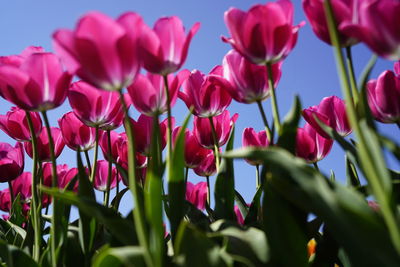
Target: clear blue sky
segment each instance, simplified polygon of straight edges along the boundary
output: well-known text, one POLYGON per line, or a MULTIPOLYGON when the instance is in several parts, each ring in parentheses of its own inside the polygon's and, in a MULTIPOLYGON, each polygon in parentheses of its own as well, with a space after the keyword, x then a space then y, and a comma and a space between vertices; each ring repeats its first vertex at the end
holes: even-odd
MULTIPOLYGON (((63 2, 46 0, 34 1, 0 1, 0 55, 18 54, 26 47, 30 45, 43 46, 47 51, 52 51, 52 44, 51 35, 57 28, 74 28, 79 17, 89 11, 96 10, 103 12, 115 18, 126 11, 134 11, 140 13, 147 24, 152 25, 160 16, 178 15, 188 30, 197 21, 201 22, 201 28, 192 41, 184 68, 191 70, 195 68, 207 73, 214 66, 221 63, 223 56, 230 50, 230 46, 219 39, 221 35, 227 36, 227 30, 223 20, 223 14, 229 7, 234 6, 246 10, 256 3, 265 3, 265 1, 225 1, 205 0, 201 1, 185 0, 177 0, 163 1, 159 0, 137 1, 115 0, 117 1, 72 0, 63 2)), ((308 23, 300 30, 298 42, 295 48, 283 64, 283 74, 277 89, 277 96, 282 116, 290 109, 294 95, 300 94, 303 107, 318 104, 323 97, 334 95, 341 96, 334 60, 331 47, 319 40, 312 32, 308 23)), ((241 147, 241 135, 244 127, 252 127, 258 130, 263 130, 263 125, 256 105, 248 105, 232 102, 229 109, 231 113, 238 112, 239 116, 236 128, 235 147, 241 147)), ((255 176, 254 167, 238 161, 235 164, 237 190, 242 193, 246 200, 250 202, 255 190, 255 176)), ((345 175, 344 162, 344 155, 338 146, 334 145, 330 155, 319 166, 328 174, 330 169, 334 170, 338 179, 343 180, 345 175)), ((354 57, 357 62, 356 67, 357 75, 361 72, 371 54, 363 45, 357 45, 354 49, 354 57)), ((57 119, 70 110, 68 100, 64 105, 49 112, 53 126, 57 126, 57 119)), ((75 166, 75 153, 66 147, 57 163, 66 163, 70 166, 75 166)), ((380 59, 373 72, 373 77, 377 77, 383 70, 392 68, 392 62, 380 59)), ((295 0, 295 23, 306 20, 299 0, 295 0)), ((179 100, 173 111, 173 115, 180 116, 187 113, 186 106, 179 100)), ((398 129, 393 126, 381 125, 384 132, 389 135, 398 136, 398 129)), ((0 99, 0 114, 5 114, 11 106, 5 100, 0 99)), ((15 144, 13 140, 1 132, 0 141, 15 144)), ((271 122, 270 104, 268 99, 264 104, 271 122)), ((31 160, 26 157, 26 170, 31 170, 31 160)), ((189 180, 197 182, 203 180, 191 174, 189 180)), ((178 123, 182 121, 183 117, 176 117, 178 123)), ((135 111, 132 115, 135 119, 138 115, 135 111)), ((4 188, 4 183, 0 188, 4 188)))

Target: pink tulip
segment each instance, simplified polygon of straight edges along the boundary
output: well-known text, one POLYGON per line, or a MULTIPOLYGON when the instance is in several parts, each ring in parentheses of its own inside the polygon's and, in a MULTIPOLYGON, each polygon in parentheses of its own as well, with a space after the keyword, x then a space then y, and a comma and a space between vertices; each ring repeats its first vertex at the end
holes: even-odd
POLYGON ((96 132, 95 128, 89 127, 82 123, 76 116, 73 111, 68 113, 64 114, 62 118, 58 120, 59 125, 61 130, 63 139, 66 145, 70 148, 74 150, 78 150, 78 148, 83 151, 87 151, 94 147, 95 143, 95 136, 96 132))
POLYGON ((394 63, 394 71, 396 75, 396 76, 400 76, 400 61, 398 61, 394 63))
MULTIPOLYGON (((29 209, 29 204, 31 201, 31 194, 32 176, 30 172, 23 172, 23 173, 16 178, 16 179, 11 182, 13 190, 13 193, 15 197, 19 195, 20 196, 21 204, 23 209, 23 213, 26 214, 29 209)), ((11 203, 11 198, 9 188, 0 191, 0 210, 8 212, 10 211, 11 203)))
MULTIPOLYGON (((42 165, 43 181, 43 185, 49 187, 53 186, 52 185, 52 163, 48 162, 46 162, 42 165)), ((69 170, 68 165, 66 164, 59 164, 56 169, 57 171, 58 185, 60 185, 60 178, 64 177, 64 176, 69 170)))
POLYGON ((10 211, 11 203, 11 198, 9 188, 7 188, 0 191, 0 210, 5 212, 9 212, 10 211))
MULTIPOLYGON (((163 114, 167 111, 167 98, 165 93, 165 89, 163 77, 156 74, 148 73, 145 75, 139 74, 133 83, 127 88, 133 104, 138 111, 148 116, 163 114)), ((186 80, 190 73, 188 70, 183 70, 175 77, 171 74, 167 76, 170 101, 170 107, 174 106, 177 98, 179 89, 184 80, 186 80)))
POLYGON ((357 14, 359 18, 357 22, 351 21, 341 26, 341 30, 343 33, 353 37, 363 42, 373 51, 380 56, 392 60, 400 60, 400 26, 399 21, 400 5, 400 1, 396 0, 365 0, 361 2, 357 14))
MULTIPOLYGON (((264 130, 257 133, 253 128, 245 128, 243 132, 242 139, 242 146, 245 147, 258 147, 265 148, 269 146, 269 141, 267 137, 266 131, 264 130)), ((249 159, 245 159, 249 164, 254 165, 261 165, 262 163, 263 162, 250 160, 249 159)))
MULTIPOLYGON (((331 0, 331 4, 332 6, 336 24, 338 25, 339 36, 340 42, 343 47, 351 46, 359 42, 358 40, 343 32, 342 26, 349 23, 358 23, 358 11, 361 1, 357 0, 331 0)), ((324 10, 324 0, 302 0, 303 8, 307 18, 309 21, 313 30, 317 37, 328 44, 332 44, 331 43, 327 21, 327 17, 324 10)))
MULTIPOLYGON (((124 133, 120 135, 121 140, 119 139, 118 138, 117 151, 118 154, 117 159, 117 163, 121 165, 124 169, 128 169, 128 142, 127 137, 125 133, 124 133)), ((147 165, 147 157, 142 155, 141 154, 137 152, 135 156, 136 156, 137 165, 136 167, 140 169, 146 167, 147 165)))
MULTIPOLYGON (((232 86, 227 88, 231 96, 237 101, 243 103, 250 103, 258 101, 262 101, 269 97, 270 97, 270 91, 266 66, 262 66, 256 65, 247 60, 234 50, 230 50, 223 60, 223 76, 230 82, 232 86)), ((272 65, 272 69, 274 85, 275 89, 281 77, 281 62, 272 65)))
POLYGON ((369 106, 372 114, 375 119, 383 123, 400 123, 400 77, 395 75, 392 71, 387 70, 380 75, 377 80, 370 80, 367 84, 367 97, 369 106))
MULTIPOLYGON (((18 141, 29 141, 31 138, 30 132, 28 124, 26 117, 26 112, 18 107, 12 107, 10 111, 5 115, 0 115, 0 129, 4 131, 8 135, 12 138, 18 141)), ((42 128, 42 122, 39 114, 35 112, 30 112, 31 117, 34 130, 36 134, 39 134, 42 128)))
POLYGON ((230 83, 222 77, 223 73, 223 70, 221 66, 215 66, 207 76, 197 70, 192 71, 188 79, 183 84, 183 90, 178 93, 178 96, 184 101, 188 108, 193 107, 193 114, 200 117, 212 117, 221 114, 229 105, 232 99, 228 91, 230 86, 230 83))
POLYGON ((43 48, 38 46, 28 46, 20 53, 22 54, 16 55, 4 56, 0 56, 0 65, 8 65, 18 67, 20 67, 26 58, 31 55, 35 53, 40 53, 45 52, 43 48))
POLYGON ((225 24, 227 25, 231 38, 222 37, 223 41, 231 44, 233 48, 253 63, 257 64, 274 63, 286 58, 294 47, 297 41, 298 30, 304 23, 293 27, 293 5, 290 0, 279 0, 276 2, 270 2, 263 5, 259 4, 254 6, 247 12, 234 8, 230 8, 224 15, 225 24))
POLYGON ((242 214, 238 206, 236 204, 234 207, 234 211, 236 215, 237 221, 239 225, 244 225, 244 219, 242 214))
MULTIPOLYGON (((78 173, 78 169, 76 168, 71 168, 66 171, 62 170, 62 172, 58 178, 58 187, 62 189, 64 189, 68 186, 71 181, 78 173)), ((78 192, 79 181, 77 180, 74 185, 71 191, 78 192)))
MULTIPOLYGON (((97 167, 95 176, 94 181, 94 188, 97 190, 105 192, 107 188, 108 172, 108 161, 104 160, 99 160, 97 163, 97 167)), ((116 187, 117 181, 117 175, 116 168, 113 166, 112 168, 110 189, 112 189, 116 187)))
POLYGON ((207 183, 205 182, 200 182, 196 184, 195 185, 190 182, 187 182, 186 187, 186 200, 193 204, 196 207, 200 210, 204 210, 207 199, 208 192, 207 183))
MULTIPOLYGON (((122 145, 122 142, 126 141, 126 134, 124 133, 118 133, 114 131, 110 131, 111 147, 111 160, 113 161, 117 161, 118 157, 118 147, 122 145)), ((108 148, 108 141, 107 132, 105 131, 100 132, 99 144, 104 156, 104 158, 108 160, 109 149, 108 148)))
POLYGON ((24 166, 24 155, 22 143, 16 143, 15 147, 13 147, 7 143, 0 143, 0 182, 6 182, 11 181, 15 179, 23 172, 24 166))
MULTIPOLYGON (((38 158, 42 162, 46 161, 50 161, 49 141, 47 133, 47 129, 43 128, 40 134, 37 138, 38 158)), ((65 145, 62 135, 62 134, 60 129, 55 127, 51 127, 51 134, 53 139, 54 145, 54 149, 55 157, 57 158, 61 153, 65 145)), ((32 150, 32 146, 31 142, 25 142, 24 144, 25 150, 28 155, 31 159, 33 155, 32 150)))
POLYGON ((315 116, 323 123, 329 126, 337 132, 342 136, 348 136, 352 131, 346 113, 345 102, 341 99, 335 96, 324 97, 318 106, 313 106, 303 110, 303 116, 308 123, 322 136, 326 138, 330 138, 320 126, 313 116, 315 116))
POLYGON ((64 29, 56 31, 53 35, 54 47, 56 51, 64 61, 70 72, 75 73, 83 80, 91 84, 96 87, 112 91, 119 90, 130 84, 134 79, 140 68, 140 61, 138 53, 138 39, 141 34, 141 29, 144 23, 142 19, 139 15, 132 12, 125 13, 115 20, 99 12, 89 12, 78 21, 75 31, 64 29))
MULTIPOLYGON (((120 101, 118 92, 110 92, 99 90, 89 84, 82 81, 72 83, 68 96, 69 101, 72 108, 77 117, 87 125, 93 127, 98 127, 104 130, 111 130, 121 126, 124 118, 124 112, 120 101)), ((125 95, 125 101, 130 103, 129 97, 125 95)))
POLYGON ((313 163, 321 160, 326 157, 326 156, 330 151, 332 147, 333 143, 333 139, 327 139, 318 134, 318 133, 311 125, 307 124, 302 128, 298 128, 296 139, 296 156, 300 157, 304 159, 308 162, 313 163))
MULTIPOLYGON (((150 149, 152 135, 153 123, 153 118, 145 115, 140 115, 137 121, 131 119, 132 125, 135 132, 136 144, 136 151, 144 155, 149 156, 151 147, 150 149)), ((159 124, 161 137, 161 149, 164 149, 166 145, 168 121, 165 119, 159 124)), ((173 127, 175 120, 172 116, 172 127, 173 127)))
POLYGON ((64 72, 60 61, 58 57, 51 53, 45 52, 40 49, 27 49, 28 52, 19 57, 13 56, 12 63, 0 65, 0 95, 10 102, 25 110, 36 111, 44 111, 58 107, 63 103, 66 97, 68 88, 73 76, 68 73, 64 72), (16 63, 14 58, 19 58, 16 63))
POLYGON ((143 61, 144 68, 150 72, 165 75, 172 73, 180 69, 186 59, 190 42, 200 27, 200 23, 196 23, 185 36, 185 31, 181 20, 175 16, 170 17, 164 17, 159 19, 155 24, 153 30, 144 25, 140 40, 140 51, 143 61))
MULTIPOLYGON (((214 117, 212 117, 213 124, 216 132, 216 136, 219 148, 227 142, 234 124, 238 118, 238 114, 236 112, 231 119, 229 111, 225 110, 222 114, 214 117)), ((193 131, 199 143, 204 147, 210 149, 214 148, 214 143, 211 125, 210 124, 210 120, 207 118, 194 117, 194 127, 193 131)))
POLYGON ((193 169, 196 174, 200 176, 205 177, 213 176, 216 172, 216 163, 214 154, 212 150, 209 150, 209 153, 204 157, 200 163, 200 165, 193 169))

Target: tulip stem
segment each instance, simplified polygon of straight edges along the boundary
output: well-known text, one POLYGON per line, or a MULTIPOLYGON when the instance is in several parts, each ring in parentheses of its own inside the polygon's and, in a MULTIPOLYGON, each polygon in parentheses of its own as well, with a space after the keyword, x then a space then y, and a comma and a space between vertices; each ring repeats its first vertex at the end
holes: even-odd
POLYGON ((97 125, 95 128, 95 144, 94 148, 93 163, 93 167, 91 171, 90 179, 91 183, 94 183, 94 179, 96 172, 97 166, 98 152, 99 134, 99 128, 97 125))
POLYGON ((358 103, 358 92, 355 74, 352 56, 351 46, 347 46, 346 49, 346 58, 347 66, 349 73, 350 83, 352 91, 353 103, 356 104, 358 103))
POLYGON ((265 126, 266 131, 268 140, 271 145, 273 142, 273 138, 271 130, 268 123, 266 115, 264 109, 260 100, 258 100, 257 103, 260 113, 262 117, 263 122, 265 126))
POLYGON ((324 3, 325 14, 327 14, 327 21, 336 59, 337 67, 343 93, 344 93, 346 102, 346 112, 349 118, 350 123, 354 130, 356 136, 359 142, 358 149, 359 149, 358 153, 360 157, 362 168, 372 191, 380 205, 382 214, 394 246, 398 253, 400 253, 400 231, 398 223, 391 207, 392 192, 391 188, 385 190, 383 183, 380 178, 375 165, 376 163, 373 158, 372 153, 368 148, 366 138, 360 127, 356 109, 352 100, 351 90, 342 51, 340 47, 340 42, 337 27, 333 13, 333 9, 330 0, 325 0, 324 3))
MULTIPOLYGON (((62 218, 62 214, 58 214, 60 210, 58 200, 55 198, 53 198, 53 213, 51 217, 50 239, 51 243, 51 256, 52 266, 57 266, 57 255, 56 251, 59 245, 59 238, 60 240, 59 233, 60 233, 59 229, 61 226, 60 219, 62 218)), ((46 111, 42 111, 41 114, 42 114, 48 136, 49 144, 50 157, 52 165, 52 188, 58 188, 57 173, 57 166, 55 154, 54 149, 54 143, 49 122, 46 111)))
POLYGON ((110 194, 111 181, 112 175, 112 160, 111 162, 112 157, 112 153, 111 138, 111 131, 109 130, 107 130, 107 134, 108 152, 108 172, 106 189, 105 198, 105 206, 108 206, 109 202, 110 194))
POLYGON ((212 117, 208 117, 210 124, 212 132, 213 141, 214 145, 214 153, 216 164, 216 168, 218 174, 219 172, 220 159, 219 156, 219 147, 216 132, 214 124, 213 119, 212 117))
POLYGON ((12 210, 13 206, 14 203, 15 199, 15 198, 12 185, 11 181, 8 181, 9 191, 11 204, 10 202, 10 216, 12 216, 13 208, 12 210))
POLYGON ((209 208, 211 205, 211 196, 210 181, 209 176, 206 176, 207 186, 207 202, 209 208))
POLYGON ((186 187, 186 186, 188 179, 189 168, 187 166, 185 169, 185 189, 186 187))
POLYGON ((85 149, 84 153, 87 165, 90 173, 91 173, 92 170, 91 165, 91 164, 88 151, 86 150, 85 149))
POLYGON ((171 160, 172 158, 172 117, 171 110, 170 97, 169 90, 168 79, 167 75, 163 75, 164 85, 165 92, 167 105, 167 110, 168 130, 168 136, 167 134, 168 141, 167 139, 168 147, 168 160, 171 160))
POLYGON ((317 162, 313 162, 313 165, 316 171, 317 170, 319 173, 320 171, 320 170, 317 162))
POLYGON ((129 187, 133 196, 135 208, 134 207, 133 212, 134 224, 136 229, 136 233, 138 237, 139 243, 144 249, 144 258, 147 266, 153 266, 153 260, 150 253, 149 246, 147 230, 145 224, 144 217, 145 219, 144 213, 142 199, 139 195, 139 190, 138 185, 136 179, 136 173, 135 169, 137 164, 135 154, 136 156, 135 137, 130 120, 127 106, 123 95, 122 90, 119 90, 120 100, 125 114, 124 123, 124 127, 127 135, 128 141, 128 179, 129 187))
POLYGON ((256 191, 259 189, 260 185, 260 177, 259 166, 258 164, 254 167, 256 167, 256 191))
POLYGON ((275 128, 279 136, 281 126, 280 121, 280 117, 279 112, 276 95, 274 85, 272 66, 270 62, 266 63, 266 66, 268 78, 269 89, 271 93, 272 103, 271 101, 272 107, 273 116, 274 120, 275 128))

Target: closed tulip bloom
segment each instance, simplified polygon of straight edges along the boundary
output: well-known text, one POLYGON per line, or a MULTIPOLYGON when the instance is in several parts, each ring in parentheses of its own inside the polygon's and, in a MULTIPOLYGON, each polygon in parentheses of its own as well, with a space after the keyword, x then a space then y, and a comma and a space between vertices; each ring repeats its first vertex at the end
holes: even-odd
POLYGON ((186 200, 188 201, 200 210, 204 210, 207 199, 208 190, 207 189, 207 183, 205 182, 200 182, 196 184, 192 184, 191 182, 187 182, 186 187, 186 200))
MULTIPOLYGON (((44 162, 42 166, 43 180, 43 185, 49 187, 53 186, 52 185, 52 163, 48 162, 44 162)), ((60 182, 61 178, 67 173, 69 169, 67 164, 58 164, 56 168, 57 172, 58 183, 59 187, 61 183, 60 182)))
POLYGON ((311 125, 307 124, 302 128, 298 128, 296 138, 296 156, 300 157, 306 160, 307 162, 312 163, 319 161, 326 157, 326 156, 330 151, 332 147, 333 143, 333 139, 327 139, 318 134, 311 125))
MULTIPOLYGON (((72 83, 68 96, 69 102, 76 116, 87 125, 93 127, 98 127, 104 130, 111 130, 121 126, 124 118, 124 112, 119 99, 119 92, 109 92, 100 90, 82 81, 72 83)), ((130 104, 130 98, 126 94, 125 101, 130 104)))
MULTIPOLYGON (((120 139, 117 140, 117 151, 118 155, 117 158, 117 163, 121 165, 124 169, 128 169, 128 149, 129 149, 127 137, 125 133, 120 134, 120 139)), ((136 156, 136 161, 137 165, 136 167, 140 169, 146 167, 147 165, 147 157, 137 152, 135 156, 136 156)))
POLYGON ((293 27, 293 5, 290 0, 277 0, 279 1, 255 5, 246 12, 235 8, 231 8, 225 12, 224 17, 225 23, 232 38, 223 37, 223 41, 231 44, 233 48, 253 63, 257 64, 274 63, 286 58, 294 47, 297 41, 298 30, 304 23, 293 27))
MULTIPOLYGON (((71 181, 78 173, 78 169, 76 168, 72 168, 65 171, 62 171, 62 173, 58 178, 58 186, 60 189, 64 189, 68 186, 71 181)), ((78 192, 79 181, 77 180, 74 185, 71 191, 78 192)))
MULTIPOLYGON (((269 141, 267 137, 266 131, 264 130, 257 133, 253 128, 245 128, 243 132, 242 139, 242 146, 245 147, 254 147, 265 148, 269 146, 269 141)), ((245 159, 249 164, 254 165, 260 165, 263 163, 262 162, 245 159)))
POLYGON ((75 30, 61 29, 57 31, 53 34, 54 47, 56 51, 64 61, 69 71, 76 74, 83 80, 101 89, 113 91, 122 89, 131 83, 134 79, 140 68, 140 61, 138 53, 138 39, 141 34, 141 29, 144 23, 142 19, 139 15, 132 12, 125 13, 115 20, 99 12, 89 12, 80 19, 76 26, 75 30))
MULTIPOLYGON (((9 110, 6 115, 0 115, 0 129, 4 131, 8 135, 12 138, 18 141, 29 141, 31 138, 30 132, 28 124, 26 117, 26 112, 18 107, 12 107, 10 112, 9 110)), ((36 135, 40 134, 42 127, 42 122, 39 114, 35 112, 30 112, 31 117, 34 130, 36 135)))
POLYGON ((238 224, 240 225, 244 225, 244 219, 242 214, 238 206, 236 205, 234 206, 234 210, 237 220, 238 224))
POLYGON ((71 74, 64 72, 59 58, 54 54, 46 52, 36 52, 24 57, 21 56, 21 61, 12 65, 0 65, 0 95, 10 102, 25 110, 36 111, 44 111, 58 107, 64 102, 72 78, 71 74))
POLYGON ((208 75, 206 75, 197 70, 192 71, 188 79, 182 85, 183 90, 178 93, 179 98, 183 100, 189 109, 193 106, 193 114, 200 117, 212 117, 220 114, 228 107, 232 100, 229 92, 230 83, 222 77, 223 73, 222 66, 217 66, 212 69, 208 75))
MULTIPOLYGON (((6 188, 0 191, 0 210, 5 212, 9 212, 10 211, 11 203, 11 197, 10 193, 9 188, 6 188)), ((4 216, 3 219, 5 219, 4 216)))
POLYGON ((7 143, 0 143, 0 182, 6 182, 11 181, 15 179, 23 172, 24 166, 24 155, 22 143, 17 142, 14 147, 7 143))
POLYGON ((200 163, 200 165, 193 169, 196 174, 203 177, 212 176, 216 173, 216 163, 214 154, 212 150, 210 150, 210 151, 203 159, 200 163))
POLYGON ((140 51, 143 61, 143 65, 146 70, 150 72, 165 75, 175 72, 181 68, 185 61, 187 56, 188 50, 191 40, 198 30, 200 26, 200 23, 196 23, 190 30, 186 36, 185 30, 180 19, 175 16, 170 17, 163 17, 156 21, 153 29, 151 29, 145 25, 141 34, 140 43, 140 51))
MULTIPOLYGON (((225 110, 222 114, 214 117, 212 117, 213 122, 216 133, 217 142, 219 147, 223 146, 227 142, 234 124, 238 118, 238 114, 236 112, 231 118, 229 111, 225 110)), ((195 117, 194 120, 194 127, 193 131, 199 143, 204 147, 210 149, 214 148, 214 142, 213 137, 212 130, 209 119, 205 118, 195 117)))
MULTIPOLYGON (((241 103, 252 103, 258 101, 262 101, 269 97, 271 93, 269 88, 267 71, 265 66, 256 65, 247 60, 234 50, 230 50, 223 60, 223 76, 230 82, 232 86, 227 88, 232 98, 241 103)), ((275 89, 281 77, 281 68, 282 62, 277 63, 272 65, 272 70, 274 85, 275 89)))
POLYGON ((61 130, 63 139, 66 145, 70 148, 76 151, 78 148, 83 151, 87 151, 94 147, 95 143, 95 136, 96 132, 95 128, 89 127, 80 121, 73 112, 69 112, 64 114, 62 118, 57 121, 61 130))
MULTIPOLYGON (((31 194, 32 176, 30 172, 23 172, 23 173, 16 178, 16 179, 11 182, 13 191, 15 197, 19 195, 23 211, 25 215, 29 209, 29 204, 31 200, 31 194)), ((9 212, 11 207, 11 199, 9 188, 0 191, 0 210, 7 212, 9 212)))
POLYGON ((367 84, 367 97, 369 106, 372 114, 375 119, 383 123, 400 123, 400 77, 395 75, 392 71, 385 71, 375 80, 370 80, 367 84))
MULTIPOLYGON (((358 40, 343 32, 341 27, 345 24, 358 22, 358 14, 359 4, 362 2, 359 0, 332 0, 331 3, 333 10, 335 21, 338 26, 339 37, 341 46, 345 47, 353 45, 359 42, 358 40)), ((302 3, 305 14, 311 25, 312 29, 319 39, 323 41, 328 44, 332 44, 331 43, 327 21, 327 17, 325 13, 324 6, 324 0, 302 0, 302 3)))
MULTIPOLYGON (((108 161, 104 160, 99 160, 97 163, 97 167, 95 176, 94 180, 94 184, 93 184, 95 189, 100 191, 105 192, 107 188, 108 172, 108 161)), ((117 175, 116 168, 113 166, 112 168, 110 189, 112 189, 116 187, 117 181, 117 175)))
MULTIPOLYGON (((146 75, 139 74, 135 80, 127 89, 132 101, 132 103, 139 112, 148 116, 158 115, 167 112, 167 98, 165 92, 164 80, 162 76, 148 72, 146 75)), ((170 101, 170 107, 172 108, 175 104, 178 94, 179 89, 184 80, 186 80, 190 73, 188 70, 183 70, 175 76, 171 74, 167 76, 170 101)))
MULTIPOLYGON (((122 142, 126 141, 126 134, 124 133, 118 133, 114 131, 110 131, 111 147, 111 160, 113 161, 117 161, 118 157, 118 147, 122 145, 122 142)), ((103 153, 104 158, 108 160, 109 159, 108 157, 109 153, 107 132, 105 131, 101 131, 99 139, 99 144, 101 149, 103 153)))
POLYGON ((364 0, 360 5, 358 12, 358 22, 349 22, 341 27, 344 33, 361 41, 367 45, 371 50, 380 56, 392 60, 400 60, 400 25, 399 21, 400 7, 400 1, 396 0, 364 0))
MULTIPOLYGON (((185 130, 184 153, 185 163, 186 167, 190 168, 194 168, 198 167, 204 158, 210 153, 212 153, 212 150, 202 147, 197 140, 193 132, 186 128, 185 130)), ((178 135, 181 130, 181 127, 176 127, 173 132, 173 134, 172 132, 174 144, 176 141, 176 139, 178 135)))
MULTIPOLYGON (((46 129, 44 127, 37 139, 38 159, 41 161, 50 161, 49 140, 46 129)), ((54 145, 54 153, 56 158, 60 155, 65 145, 65 143, 63 139, 62 134, 60 129, 55 127, 51 127, 51 134, 53 139, 54 145)), ((25 142, 24 144, 25 150, 28 156, 32 158, 33 155, 32 150, 32 146, 31 142, 25 142)))
POLYGON ((332 128, 339 134, 342 136, 348 136, 352 131, 346 114, 345 101, 335 96, 324 97, 318 106, 313 106, 303 110, 303 116, 308 123, 322 136, 326 138, 330 138, 320 126, 313 116, 315 116, 323 123, 332 128))

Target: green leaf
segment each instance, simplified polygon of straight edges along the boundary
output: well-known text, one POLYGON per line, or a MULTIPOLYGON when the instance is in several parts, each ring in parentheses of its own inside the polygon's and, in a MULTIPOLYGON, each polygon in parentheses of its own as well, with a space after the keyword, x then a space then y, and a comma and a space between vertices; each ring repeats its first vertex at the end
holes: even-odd
POLYGON ((10 222, 11 222, 16 225, 21 226, 22 226, 23 222, 25 222, 25 218, 22 211, 22 205, 20 197, 20 194, 18 194, 15 198, 13 203, 12 204, 12 212, 10 218, 10 222))
POLYGON ((296 96, 294 100, 294 103, 291 110, 285 118, 281 128, 280 133, 279 139, 277 145, 280 147, 284 148, 289 151, 293 154, 295 154, 296 142, 296 136, 298 125, 301 115, 301 105, 300 100, 298 96, 296 96))
POLYGON ((122 198, 125 194, 125 193, 129 191, 129 188, 127 187, 125 188, 119 192, 118 193, 114 198, 111 203, 111 206, 115 208, 115 210, 118 210, 119 208, 120 202, 122 198))
POLYGON ((136 246, 128 246, 124 247, 110 248, 107 245, 101 249, 98 254, 93 260, 92 267, 107 267, 111 266, 116 267, 128 267, 141 266, 145 266, 144 257, 143 259, 144 254, 144 250, 140 247, 136 246))
POLYGON ((244 217, 242 218, 246 218, 247 215, 249 211, 249 208, 247 204, 244 199, 239 192, 235 190, 235 200, 238 206, 242 216, 244 217))
POLYGON ((66 240, 64 256, 63 263, 67 266, 82 266, 85 262, 85 266, 89 266, 89 262, 84 261, 88 259, 84 255, 80 245, 79 236, 79 229, 74 230, 76 231, 71 231, 71 230, 67 232, 67 240, 66 240))
POLYGON ((260 186, 254 196, 250 206, 249 211, 246 217, 244 217, 244 224, 247 225, 257 225, 262 222, 261 210, 261 206, 260 201, 263 190, 263 186, 260 186))
POLYGON ((346 154, 346 167, 347 181, 347 185, 357 188, 361 186, 359 178, 356 167, 346 154))
POLYGON ((38 267, 39 265, 28 255, 22 250, 14 246, 8 244, 1 240, 0 241, 0 257, 3 262, 9 267, 18 267, 22 266, 27 267, 38 267))
POLYGON ((23 243, 26 237, 26 232, 24 229, 17 225, 9 221, 0 220, 0 227, 1 239, 5 241, 10 244, 20 247, 23 243))

